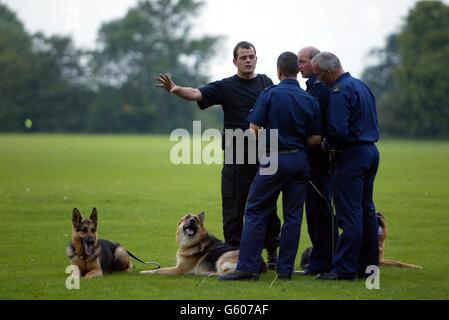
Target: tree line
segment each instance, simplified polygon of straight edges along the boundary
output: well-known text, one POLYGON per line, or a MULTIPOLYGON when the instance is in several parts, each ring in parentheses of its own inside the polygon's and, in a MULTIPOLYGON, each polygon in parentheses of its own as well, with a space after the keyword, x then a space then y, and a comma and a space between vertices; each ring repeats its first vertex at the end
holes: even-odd
POLYGON ((128 11, 124 17, 103 24, 98 32, 96 49, 88 51, 76 48, 70 37, 53 36, 47 37, 43 33, 28 34, 14 13, 0 2, 0 131, 79 132, 119 132, 154 133, 167 132, 179 127, 191 127, 193 118, 203 120, 209 127, 219 127, 222 115, 219 110, 203 113, 198 109, 154 86, 156 75, 169 71, 176 75, 177 81, 198 87, 208 81, 207 68, 208 62, 219 47, 221 37, 215 36, 193 37, 191 33, 194 18, 202 4, 195 0, 153 0, 141 1, 128 11))
MULTIPOLYGON (((69 36, 46 36, 41 33, 29 34, 14 12, 0 2, 0 132, 34 131, 39 132, 114 132, 165 133, 180 127, 191 127, 193 119, 205 121, 203 126, 221 128, 222 114, 218 108, 204 112, 154 86, 153 76, 170 70, 176 76, 177 82, 196 87, 208 82, 208 65, 221 44, 221 36, 193 37, 191 31, 202 2, 195 0, 142 0, 121 18, 104 23, 98 32, 96 49, 90 50, 78 49, 69 36)), ((381 131, 384 136, 436 138, 449 138, 449 100, 446 95, 449 91, 449 7, 440 1, 420 1, 410 10, 398 32, 390 35, 386 40, 385 47, 371 50, 371 55, 378 62, 364 69, 362 79, 370 85, 376 97, 381 131)))
POLYGON ((449 6, 439 1, 423 1, 418 3, 409 12, 399 32, 392 34, 387 38, 385 47, 372 50, 371 55, 377 58, 378 64, 366 68, 362 77, 370 86, 376 96, 380 127, 383 134, 392 136, 424 138, 449 138, 449 73, 449 6))

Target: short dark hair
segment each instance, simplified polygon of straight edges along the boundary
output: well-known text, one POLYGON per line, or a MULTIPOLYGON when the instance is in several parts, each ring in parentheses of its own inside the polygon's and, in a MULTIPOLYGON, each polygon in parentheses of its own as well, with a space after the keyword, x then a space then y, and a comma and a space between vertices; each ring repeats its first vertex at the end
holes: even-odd
POLYGON ((255 49, 254 45, 249 42, 245 41, 240 41, 235 47, 233 51, 233 55, 235 60, 237 57, 237 52, 239 48, 248 49, 249 49, 253 48, 255 53, 256 53, 256 49, 255 49))
POLYGON ((291 52, 283 52, 279 57, 277 61, 277 68, 287 77, 296 77, 299 71, 299 62, 296 54, 295 54, 291 52))

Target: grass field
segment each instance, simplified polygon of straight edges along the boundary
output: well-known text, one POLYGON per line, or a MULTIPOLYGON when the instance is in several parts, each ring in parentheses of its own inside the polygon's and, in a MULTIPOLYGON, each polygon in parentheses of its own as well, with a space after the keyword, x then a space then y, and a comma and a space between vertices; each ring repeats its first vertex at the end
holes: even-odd
MULTIPOLYGON (((166 136, 14 135, 0 135, 0 299, 246 299, 265 300, 278 299, 293 300, 316 299, 449 299, 449 167, 449 142, 386 141, 379 144, 381 163, 375 186, 375 198, 377 209, 384 212, 389 222, 390 234, 386 247, 386 258, 397 259, 423 266, 424 270, 381 269, 379 290, 366 290, 364 279, 353 282, 323 282, 308 278, 295 277, 291 282, 272 281, 276 275, 271 271, 262 275, 259 282, 223 283, 216 279, 197 276, 143 276, 138 273, 144 266, 136 262, 133 273, 116 273, 92 280, 81 279, 81 290, 67 290, 65 284, 68 261, 64 251, 71 235, 71 211, 76 206, 86 215, 96 206, 99 214, 99 235, 104 238, 116 240, 142 259, 159 261, 164 266, 174 265, 177 247, 174 235, 178 219, 186 212, 206 211, 206 225, 211 232, 222 238, 220 187, 220 165, 172 165, 168 159, 172 144, 166 136)), ((304 224, 299 253, 310 244, 304 224)))

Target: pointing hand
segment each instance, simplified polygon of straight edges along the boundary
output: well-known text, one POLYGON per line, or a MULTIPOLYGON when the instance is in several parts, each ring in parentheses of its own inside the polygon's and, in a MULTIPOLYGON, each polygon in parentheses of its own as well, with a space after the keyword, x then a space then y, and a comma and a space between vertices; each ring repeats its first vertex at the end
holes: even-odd
POLYGON ((156 79, 159 83, 156 84, 156 87, 164 88, 166 91, 171 92, 176 88, 176 84, 172 81, 169 74, 160 74, 160 75, 156 77, 156 79))

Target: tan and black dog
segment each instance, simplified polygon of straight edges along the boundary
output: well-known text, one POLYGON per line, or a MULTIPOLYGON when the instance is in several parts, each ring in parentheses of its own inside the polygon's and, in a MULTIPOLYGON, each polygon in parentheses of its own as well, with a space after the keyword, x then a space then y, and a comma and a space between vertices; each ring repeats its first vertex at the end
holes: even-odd
POLYGON ((153 274, 176 275, 188 274, 205 275, 221 275, 235 270, 238 261, 239 251, 224 242, 219 240, 207 231, 204 225, 205 213, 203 212, 197 215, 188 214, 181 218, 177 225, 176 239, 179 245, 176 257, 177 261, 176 266, 154 270, 141 271, 140 274, 153 274))
MULTIPOLYGON (((389 266, 403 268, 410 268, 423 269, 422 267, 412 264, 406 263, 396 260, 384 259, 385 242, 388 235, 388 229, 386 219, 382 213, 377 212, 377 219, 379 227, 378 234, 379 266, 389 266)), ((305 270, 307 269, 310 263, 310 255, 313 247, 307 247, 302 254, 300 264, 302 269, 305 270)))
POLYGON ((379 250, 379 266, 389 266, 403 268, 410 268, 423 269, 422 267, 417 265, 406 263, 396 260, 384 259, 385 242, 388 235, 388 230, 386 220, 383 214, 378 212, 377 216, 379 228, 378 234, 379 250))
POLYGON ((72 215, 72 238, 67 248, 67 253, 71 264, 78 267, 82 276, 89 278, 102 276, 104 272, 121 271, 131 271, 132 267, 132 263, 128 252, 119 244, 108 240, 98 239, 97 234, 97 229, 98 221, 96 208, 93 209, 89 219, 83 219, 77 208, 74 208, 72 215))

